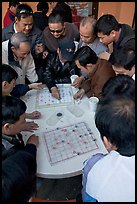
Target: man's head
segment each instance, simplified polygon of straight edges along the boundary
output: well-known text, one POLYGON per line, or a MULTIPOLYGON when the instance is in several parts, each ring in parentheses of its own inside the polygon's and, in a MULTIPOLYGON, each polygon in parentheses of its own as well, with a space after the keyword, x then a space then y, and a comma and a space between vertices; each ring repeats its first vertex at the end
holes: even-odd
POLYGON ((16 33, 14 33, 11 38, 10 41, 11 45, 11 49, 13 53, 13 54, 16 58, 18 60, 22 60, 27 57, 27 56, 30 52, 30 44, 27 37, 24 33, 20 32, 16 33))
POLYGON ((22 32, 26 34, 29 34, 31 32, 33 25, 33 11, 31 7, 29 5, 25 4, 21 4, 17 6, 16 12, 15 23, 17 32, 22 32))
POLYGON ((80 37, 81 39, 84 43, 88 44, 93 42, 95 38, 95 36, 94 29, 96 21, 94 18, 90 17, 86 17, 82 19, 80 23, 80 29, 79 27, 80 37))
POLYGON ((58 13, 54 13, 54 12, 50 14, 48 20, 49 31, 50 31, 52 35, 56 38, 60 38, 64 33, 65 31, 65 27, 63 17, 58 13))
POLYGON ((107 45, 115 41, 116 41, 117 37, 117 34, 120 28, 120 25, 114 16, 110 14, 108 14, 101 16, 97 21, 95 27, 95 32, 96 34, 99 38, 102 43, 107 45))
POLYGON ((95 52, 88 46, 84 46, 80 48, 79 48, 74 55, 74 60, 78 68, 83 72, 88 74, 92 72, 93 68, 93 64, 94 66, 97 62, 98 58, 95 52))
POLYGON ((25 112, 27 107, 26 106, 24 102, 20 99, 15 97, 9 96, 3 96, 2 99, 2 133, 8 135, 14 135, 19 133, 23 130, 24 124, 25 122, 26 124, 25 117, 25 112))
POLYGON ((13 68, 6 64, 2 64, 2 93, 3 97, 5 95, 9 95, 15 86, 16 80, 18 78, 18 74, 17 73, 13 68))
POLYGON ((16 14, 16 10, 17 6, 21 3, 17 2, 11 2, 13 1, 9 2, 9 8, 12 12, 12 13, 16 14))
POLYGON ((95 123, 100 133, 101 137, 103 140, 104 144, 109 152, 113 150, 115 150, 124 156, 133 156, 135 153, 135 103, 131 98, 122 96, 118 96, 114 95, 116 96, 111 100, 109 98, 102 100, 99 101, 96 112, 95 117, 95 123))
POLYGON ((127 75, 132 76, 135 74, 135 51, 132 49, 128 47, 122 47, 124 48, 120 48, 113 52, 110 56, 109 61, 112 65, 113 69, 114 70, 116 74, 123 74, 127 75))
POLYGON ((60 60, 65 62, 66 61, 72 61, 73 59, 74 54, 75 50, 75 44, 73 40, 65 38, 65 39, 59 42, 59 49, 57 51, 59 55, 60 60))
POLYGON ((104 85, 102 89, 102 98, 106 98, 106 97, 111 99, 112 98, 116 96, 114 95, 120 96, 124 96, 129 97, 129 98, 134 100, 135 102, 135 82, 131 77, 127 75, 120 74, 118 75, 117 75, 109 79, 104 85))

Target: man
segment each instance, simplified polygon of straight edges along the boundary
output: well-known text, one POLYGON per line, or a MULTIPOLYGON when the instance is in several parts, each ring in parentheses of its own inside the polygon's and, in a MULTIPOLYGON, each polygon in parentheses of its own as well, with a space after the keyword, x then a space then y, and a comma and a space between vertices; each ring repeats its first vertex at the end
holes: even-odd
MULTIPOLYGON (((32 24, 34 23, 33 16, 33 11, 31 7, 29 5, 25 4, 21 4, 17 6, 15 20, 13 23, 6 27, 2 29, 2 41, 9 40, 13 34, 19 32, 23 32, 27 37, 30 43, 31 47, 31 51, 34 61, 36 68, 37 73, 39 74, 39 70, 42 65, 42 61, 44 57, 45 58, 47 54, 47 53, 43 51, 45 50, 44 41, 43 35, 41 30, 34 25, 32 24)), ((41 75, 41 72, 40 73, 41 75)))
POLYGON ((109 45, 111 42, 113 45, 113 50, 112 52, 116 51, 119 48, 123 47, 127 47, 127 46, 135 50, 135 34, 133 30, 130 26, 126 24, 122 24, 118 23, 118 22, 114 16, 110 14, 108 14, 101 16, 97 21, 97 22, 95 26, 95 32, 99 38, 102 43, 106 45, 109 45))
POLYGON ((80 41, 78 47, 79 48, 83 46, 89 46, 98 56, 103 52, 108 52, 108 47, 105 45, 104 45, 100 42, 98 36, 97 38, 94 32, 94 29, 96 21, 94 18, 90 17, 85 17, 81 20, 79 29, 80 35, 80 41))
POLYGON ((17 6, 21 3, 17 2, 9 2, 9 7, 4 17, 3 23, 4 27, 5 27, 11 24, 15 19, 16 10, 17 6))
POLYGON ((25 84, 25 77, 32 83, 37 81, 38 79, 38 77, 35 70, 35 66, 33 58, 30 52, 30 44, 25 34, 21 32, 17 32, 19 33, 14 33, 10 40, 9 40, 2 42, 2 63, 5 64, 11 65, 11 66, 18 74, 18 79, 16 80, 16 84, 25 84))
POLYGON ((57 51, 57 49, 59 46, 59 42, 66 38, 70 39, 74 41, 79 41, 79 32, 76 26, 72 23, 64 22, 63 17, 58 13, 51 13, 49 16, 48 23, 48 27, 45 28, 43 32, 44 33, 44 37, 46 46, 47 47, 49 51, 57 51))
POLYGON ((117 52, 112 53, 109 60, 112 65, 113 69, 114 70, 116 74, 123 74, 128 75, 134 79, 135 81, 135 51, 133 49, 126 47, 127 48, 123 47, 124 48, 117 49, 117 52))
POLYGON ((71 68, 71 64, 75 50, 75 43, 73 42, 74 41, 69 39, 65 39, 59 42, 59 47, 57 50, 57 52, 53 52, 49 54, 46 60, 45 67, 43 71, 43 78, 42 82, 47 85, 47 86, 53 97, 60 99, 60 94, 56 84, 65 83, 70 83, 70 76, 74 73, 75 73, 73 68, 71 68))

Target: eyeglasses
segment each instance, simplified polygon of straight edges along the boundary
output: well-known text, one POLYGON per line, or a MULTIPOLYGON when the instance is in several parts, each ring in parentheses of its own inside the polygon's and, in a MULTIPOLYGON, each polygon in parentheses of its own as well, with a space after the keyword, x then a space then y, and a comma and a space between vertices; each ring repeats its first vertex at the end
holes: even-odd
POLYGON ((49 28, 50 32, 53 33, 61 33, 64 29, 65 28, 58 30, 53 30, 49 28))
POLYGON ((25 10, 27 9, 23 9, 18 12, 21 14, 25 13, 29 14, 33 14, 33 11, 25 10))

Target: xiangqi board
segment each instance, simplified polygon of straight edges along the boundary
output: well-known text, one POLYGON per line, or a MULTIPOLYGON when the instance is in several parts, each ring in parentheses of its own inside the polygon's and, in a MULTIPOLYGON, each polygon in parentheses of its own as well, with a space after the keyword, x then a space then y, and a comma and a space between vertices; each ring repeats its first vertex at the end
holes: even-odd
POLYGON ((46 146, 49 158, 49 160, 51 164, 52 165, 56 164, 56 163, 64 161, 88 152, 93 151, 99 148, 95 139, 92 131, 87 126, 85 122, 81 122, 76 124, 60 128, 57 128, 54 130, 49 131, 44 133, 44 139, 46 146))
POLYGON ((69 84, 69 87, 67 84, 59 85, 59 84, 57 85, 60 93, 61 99, 59 100, 53 97, 47 88, 40 90, 37 91, 36 102, 36 108, 48 107, 55 106, 63 105, 74 104, 74 102, 72 88, 69 84))

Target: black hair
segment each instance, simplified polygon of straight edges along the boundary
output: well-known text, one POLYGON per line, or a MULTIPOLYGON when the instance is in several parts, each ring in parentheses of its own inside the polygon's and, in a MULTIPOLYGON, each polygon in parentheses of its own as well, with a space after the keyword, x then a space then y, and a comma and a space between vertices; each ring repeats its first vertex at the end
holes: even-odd
POLYGON ((37 5, 37 11, 41 11, 45 14, 46 14, 49 8, 48 3, 46 2, 39 2, 37 5))
POLYGON ((21 18, 25 18, 29 16, 33 16, 33 11, 31 7, 29 5, 25 4, 21 4, 17 6, 16 12, 16 16, 19 21, 21 18))
POLYGON ((64 22, 63 17, 59 12, 53 12, 49 15, 48 19, 48 23, 61 23, 63 26, 64 22))
POLYGON ((27 108, 25 102, 18 98, 11 96, 3 96, 2 99, 2 126, 6 124, 6 123, 10 123, 13 124, 18 121, 21 115, 25 113, 27 108))
POLYGON ((11 6, 15 7, 20 4, 20 2, 10 1, 9 4, 9 10, 11 6))
POLYGON ((31 196, 33 196, 35 192, 36 194, 36 158, 33 156, 28 152, 23 150, 19 150, 14 154, 2 161, 2 203, 27 203, 31 196))
POLYGON ((102 16, 97 20, 97 21, 95 25, 95 33, 97 36, 97 33, 103 33, 105 35, 110 35, 110 34, 112 30, 117 31, 119 31, 120 27, 120 25, 114 16, 110 14, 106 14, 102 16))
POLYGON ((11 66, 6 64, 2 64, 2 82, 5 81, 7 81, 9 84, 14 78, 16 80, 18 78, 18 74, 17 73, 11 66))
POLYGON ((96 64, 98 59, 98 57, 94 51, 88 46, 84 46, 80 48, 75 52, 74 56, 74 60, 79 60, 79 62, 82 66, 86 66, 86 65, 91 63, 92 64, 96 64))
POLYGON ((95 123, 101 135, 101 139, 105 135, 109 141, 118 148, 117 149, 117 150, 121 155, 126 156, 131 156, 135 154, 135 102, 131 99, 128 97, 114 95, 116 96, 112 99, 114 100, 109 100, 109 98, 102 100, 99 101, 96 111, 95 116, 95 123))
POLYGON ((126 96, 134 100, 135 102, 135 81, 130 76, 122 74, 119 74, 109 79, 104 85, 102 89, 102 98, 108 97, 110 98, 116 95, 121 96, 126 96))
POLYGON ((109 62, 113 65, 118 67, 116 68, 121 67, 122 67, 127 70, 131 70, 132 68, 135 64, 135 50, 131 49, 133 48, 127 47, 123 47, 118 49, 117 49, 110 55, 109 62))

